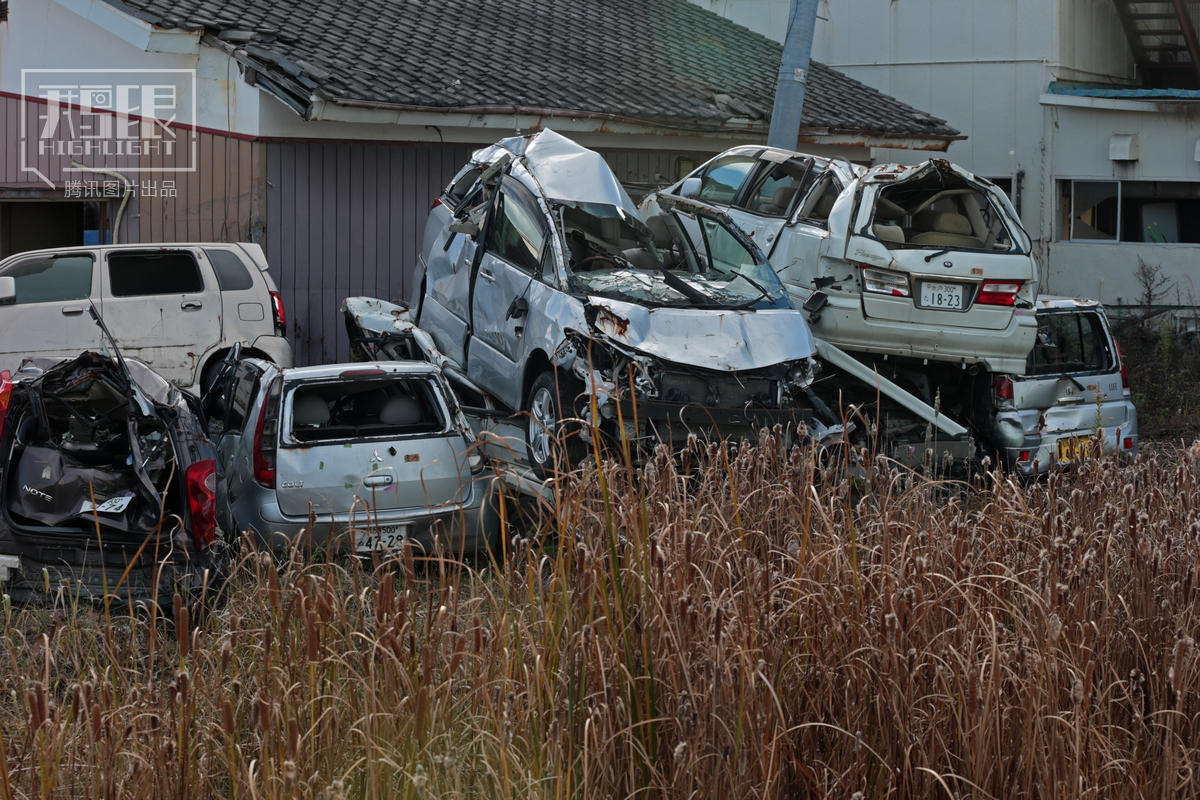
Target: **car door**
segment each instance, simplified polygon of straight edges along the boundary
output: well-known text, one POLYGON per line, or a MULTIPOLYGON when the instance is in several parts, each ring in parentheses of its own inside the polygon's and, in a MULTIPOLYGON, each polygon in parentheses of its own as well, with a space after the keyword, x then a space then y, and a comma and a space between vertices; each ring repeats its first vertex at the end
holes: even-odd
POLYGON ((77 355, 84 350, 101 350, 103 342, 102 333, 87 311, 92 297, 98 297, 98 278, 94 253, 76 251, 61 253, 38 253, 9 259, 0 269, 0 276, 13 278, 16 292, 13 301, 0 307, 0 369, 14 371, 26 357, 61 358, 77 355))
POLYGON ((836 231, 830 226, 834 208, 852 202, 852 196, 845 191, 846 178, 834 165, 817 162, 807 174, 802 188, 803 194, 794 204, 788 224, 766 250, 770 261, 799 304, 803 304, 815 288, 822 288, 828 293, 844 290, 852 294, 856 293, 849 284, 857 278, 847 267, 842 258, 845 240, 844 231, 836 231))
POLYGON ((788 217, 804 199, 815 178, 823 171, 819 166, 814 167, 814 159, 802 156, 789 157, 777 151, 769 150, 762 154, 760 168, 751 176, 749 184, 738 196, 736 203, 728 208, 729 215, 740 228, 752 237, 764 252, 770 251, 787 222, 788 217))
POLYGON ((138 357, 176 385, 187 387, 197 383, 199 360, 203 353, 221 340, 221 306, 220 293, 209 271, 203 270, 197 253, 190 248, 130 249, 109 248, 104 255, 102 309, 106 324, 127 355, 138 357))
POLYGON ((529 291, 541 269, 543 251, 547 246, 549 226, 533 194, 514 178, 505 177, 490 212, 485 232, 484 248, 475 271, 472 305, 472 332, 467 362, 468 376, 506 400, 520 394, 521 369, 520 363, 523 359, 523 336, 529 312, 529 291))
MULTIPOLYGON (((487 209, 486 192, 476 181, 462 196, 455 197, 454 190, 466 177, 454 185, 441 205, 432 209, 426 227, 422 257, 424 270, 424 296, 420 300, 417 323, 432 336, 440 351, 461 366, 464 362, 464 347, 470 322, 470 279, 478 235, 474 236, 450 229, 457 222, 471 223, 481 229, 487 209)), ((468 178, 480 174, 477 169, 468 173, 468 178)))

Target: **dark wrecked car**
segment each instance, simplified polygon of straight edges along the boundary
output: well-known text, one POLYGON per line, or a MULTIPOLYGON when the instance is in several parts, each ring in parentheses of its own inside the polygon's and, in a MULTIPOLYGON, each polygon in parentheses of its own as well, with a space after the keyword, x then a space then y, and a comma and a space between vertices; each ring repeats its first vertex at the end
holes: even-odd
POLYGON ((67 361, 27 361, 12 380, 0 377, 0 560, 7 570, 3 591, 17 602, 52 602, 58 599, 100 602, 109 597, 115 605, 169 604, 176 591, 189 601, 217 592, 223 579, 225 544, 215 519, 215 453, 191 400, 143 363, 87 352, 67 361))
MULTIPOLYGON (((535 135, 504 140, 477 152, 436 201, 425 230, 419 287, 410 318, 454 367, 503 406, 525 415, 525 441, 529 464, 544 475, 552 465, 555 439, 563 419, 580 418, 613 435, 671 441, 696 431, 739 437, 763 426, 807 420, 810 431, 833 425, 834 419, 811 420, 815 346, 803 314, 791 306, 787 292, 757 246, 720 211, 686 198, 660 196, 659 213, 644 219, 601 156, 547 129, 535 135), (595 397, 598 419, 592 420, 590 397, 595 397)), ((581 438, 569 435, 567 445, 583 446, 581 438)))

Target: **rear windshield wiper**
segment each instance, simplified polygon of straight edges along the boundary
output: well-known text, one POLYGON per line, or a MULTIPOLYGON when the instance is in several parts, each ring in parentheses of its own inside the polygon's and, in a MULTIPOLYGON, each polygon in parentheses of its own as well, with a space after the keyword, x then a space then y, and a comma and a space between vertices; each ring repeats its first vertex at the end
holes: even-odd
POLYGON ((945 254, 951 251, 951 248, 947 248, 945 249, 941 249, 933 252, 924 257, 924 262, 929 263, 932 259, 945 254))

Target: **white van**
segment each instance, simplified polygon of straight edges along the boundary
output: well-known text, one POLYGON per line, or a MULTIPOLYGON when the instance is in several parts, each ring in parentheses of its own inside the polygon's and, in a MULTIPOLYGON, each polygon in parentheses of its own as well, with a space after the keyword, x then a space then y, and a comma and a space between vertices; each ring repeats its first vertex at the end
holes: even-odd
POLYGON ((242 342, 244 351, 290 368, 294 353, 285 335, 285 312, 260 245, 250 243, 183 243, 118 245, 60 248, 19 253, 0 262, 0 370, 14 371, 26 357, 67 358, 86 350, 103 350, 106 344, 88 309, 93 304, 126 355, 138 358, 179 387, 197 389, 214 375, 226 351, 236 342, 242 342))

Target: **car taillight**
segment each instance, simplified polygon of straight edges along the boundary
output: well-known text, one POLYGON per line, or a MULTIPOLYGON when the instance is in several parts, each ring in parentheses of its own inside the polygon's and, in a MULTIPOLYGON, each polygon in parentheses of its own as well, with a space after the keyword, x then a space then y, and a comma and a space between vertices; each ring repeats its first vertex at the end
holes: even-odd
POLYGON ((275 328, 278 335, 282 336, 286 334, 286 312, 280 294, 275 291, 270 292, 273 315, 275 328))
POLYGON ((994 375, 992 379, 992 387, 995 400, 1012 400, 1014 397, 1014 386, 1012 381, 1009 377, 1002 375, 994 375))
POLYGON ((990 281, 984 280, 981 285, 975 301, 978 304, 1008 306, 1013 306, 1024 281, 990 281))
POLYGON ((891 271, 872 268, 865 265, 860 265, 863 281, 864 291, 902 297, 910 296, 909 282, 906 274, 891 271))
POLYGON ((1128 369, 1123 359, 1119 345, 1114 339, 1114 344, 1116 351, 1116 356, 1119 363, 1120 375, 1122 384, 1122 388, 1126 390, 1130 388, 1128 369))
POLYGON ((0 436, 3 432, 5 416, 11 400, 11 396, 13 385, 10 378, 10 374, 8 370, 0 371, 0 436))
POLYGON ((274 488, 276 480, 276 450, 280 379, 276 377, 270 387, 256 423, 252 453, 254 480, 265 488, 274 488))
POLYGON ((197 548, 202 550, 208 547, 214 542, 216 534, 216 459, 206 459, 190 464, 185 473, 185 479, 190 518, 192 523, 192 536, 197 548))
POLYGON ((434 198, 434 199, 430 207, 431 211, 439 206, 444 205, 440 195, 434 198))

